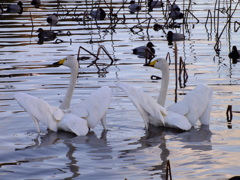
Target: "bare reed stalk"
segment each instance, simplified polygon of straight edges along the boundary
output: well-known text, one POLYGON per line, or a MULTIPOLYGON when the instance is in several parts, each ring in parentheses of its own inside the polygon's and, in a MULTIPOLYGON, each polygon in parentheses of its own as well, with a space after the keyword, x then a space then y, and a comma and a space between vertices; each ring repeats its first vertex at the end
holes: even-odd
POLYGON ((175 41, 174 43, 174 47, 175 61, 175 104, 177 101, 177 95, 178 81, 178 76, 177 67, 178 55, 177 51, 178 51, 177 47, 177 43, 175 41))

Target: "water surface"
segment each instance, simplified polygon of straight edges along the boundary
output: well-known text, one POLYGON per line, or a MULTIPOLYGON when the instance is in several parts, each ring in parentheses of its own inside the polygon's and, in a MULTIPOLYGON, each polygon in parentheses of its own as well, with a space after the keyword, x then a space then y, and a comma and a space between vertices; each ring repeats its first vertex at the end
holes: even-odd
MULTIPOLYGON (((16 13, 3 13, 0 18, 0 53, 1 57, 0 112, 0 142, 0 179, 130 179, 165 179, 167 160, 170 160, 173 178, 178 180, 193 179, 226 179, 239 173, 240 140, 239 116, 237 112, 240 108, 239 64, 233 64, 227 56, 233 45, 238 45, 238 31, 234 26, 234 22, 238 20, 240 16, 239 10, 233 11, 237 4, 232 2, 231 9, 228 13, 232 15, 231 23, 225 27, 228 15, 225 11, 230 5, 222 2, 216 7, 213 1, 193 2, 177 1, 182 9, 189 9, 191 13, 186 24, 173 31, 185 34, 186 40, 177 43, 178 53, 186 64, 188 78, 185 88, 178 88, 177 94, 178 100, 182 99, 186 93, 199 84, 204 83, 208 84, 214 91, 210 127, 198 125, 188 132, 183 132, 161 128, 152 128, 146 133, 142 118, 126 95, 117 86, 117 82, 127 82, 134 86, 142 89, 154 97, 158 96, 161 81, 151 80, 150 75, 161 75, 159 71, 153 68, 143 66, 145 60, 133 55, 131 49, 151 41, 154 43, 157 57, 165 57, 168 52, 171 58, 170 73, 170 82, 166 106, 174 103, 175 96, 174 47, 168 45, 163 31, 155 32, 152 27, 156 21, 160 24, 166 23, 162 9, 156 9, 148 15, 145 1, 142 2, 142 9, 138 15, 128 13, 128 4, 123 1, 102 1, 98 3, 94 1, 48 1, 42 0, 42 5, 38 8, 33 7, 30 1, 24 1, 24 12, 20 15, 16 13), (86 136, 77 137, 70 133, 62 132, 49 132, 43 125, 39 136, 31 118, 17 103, 12 96, 17 92, 24 92, 44 99, 52 105, 58 106, 67 88, 70 73, 68 68, 64 67, 55 68, 49 65, 71 53, 77 55, 80 45, 92 53, 97 53, 99 45, 103 45, 115 61, 111 65, 111 61, 102 51, 98 64, 88 67, 95 58, 81 50, 81 56, 91 58, 82 62, 72 102, 77 103, 79 99, 83 99, 100 87, 106 85, 114 89, 111 104, 107 114, 107 121, 109 128, 107 132, 99 125, 86 136), (83 20, 83 13, 99 6, 103 7, 109 14, 109 7, 113 8, 114 13, 118 13, 118 22, 113 30, 108 27, 111 21, 109 17, 102 21, 96 21, 89 19, 83 20), (46 21, 47 15, 57 12, 60 16, 59 24, 50 28, 55 31, 59 31, 58 41, 47 41, 42 44, 38 44, 38 27, 49 31, 50 27, 46 21), (234 113, 231 128, 227 127, 226 110, 228 105, 232 105, 234 113), (206 22, 209 10, 214 18, 206 22), (220 42, 216 44, 216 38, 221 34, 220 42), (148 29, 148 23, 151 16, 151 20, 148 29)), ((9 2, 5 1, 1 6, 5 7, 9 2)), ((176 21, 182 24, 182 19, 176 21)))

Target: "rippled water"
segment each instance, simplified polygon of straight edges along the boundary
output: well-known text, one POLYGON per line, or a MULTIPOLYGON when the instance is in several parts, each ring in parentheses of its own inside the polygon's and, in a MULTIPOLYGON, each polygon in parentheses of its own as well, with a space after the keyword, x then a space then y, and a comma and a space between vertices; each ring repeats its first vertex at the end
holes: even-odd
MULTIPOLYGON (((142 118, 126 95, 116 86, 117 82, 127 82, 136 87, 141 88, 152 96, 157 97, 161 81, 150 80, 150 75, 161 75, 158 70, 148 67, 142 66, 145 60, 132 54, 131 49, 151 41, 155 44, 157 57, 165 57, 168 52, 171 58, 170 73, 170 83, 167 100, 167 106, 173 103, 175 98, 174 53, 174 48, 168 45, 163 31, 155 32, 152 28, 155 22, 163 25, 165 20, 161 9, 156 9, 148 15, 144 0, 139 14, 129 14, 128 9, 128 2, 118 0, 111 4, 109 0, 99 2, 93 1, 43 1, 39 9, 32 6, 30 1, 23 1, 24 11, 21 15, 14 13, 5 13, 0 16, 0 61, 1 65, 0 104, 0 136, 1 140, 0 153, 0 179, 130 179, 165 179, 167 160, 170 160, 173 178, 178 180, 193 179, 226 179, 235 175, 239 175, 240 123, 238 111, 240 107, 239 65, 231 63, 228 54, 231 49, 232 45, 238 45, 239 38, 238 23, 234 23, 240 16, 238 3, 232 2, 231 10, 225 11, 230 5, 224 1, 215 7, 214 1, 192 1, 190 7, 186 1, 178 1, 181 8, 190 10, 186 24, 175 31, 184 33, 187 39, 177 43, 178 55, 182 57, 186 64, 188 79, 185 88, 178 88, 178 100, 182 99, 185 93, 200 83, 206 83, 214 90, 211 123, 209 127, 197 126, 188 132, 181 132, 160 128, 153 128, 145 132, 142 118), (49 66, 54 62, 70 54, 77 54, 80 46, 93 53, 97 53, 99 45, 103 45, 115 60, 111 67, 109 58, 101 52, 100 58, 95 65, 88 67, 95 58, 91 56, 81 49, 81 56, 90 57, 89 60, 81 61, 81 67, 72 102, 76 103, 101 86, 108 85, 113 89, 113 97, 107 116, 109 131, 104 132, 100 124, 85 137, 77 137, 69 133, 61 132, 48 132, 45 127, 41 125, 41 133, 39 137, 35 126, 29 115, 18 105, 12 96, 17 92, 25 92, 35 96, 42 97, 51 104, 58 106, 65 92, 69 79, 69 69, 62 67, 56 68, 49 66), (47 41, 42 44, 38 44, 37 28, 50 29, 46 21, 47 15, 57 12, 60 16, 60 22, 51 29, 60 32, 57 41, 47 41), (112 31, 109 27, 110 18, 96 22, 90 19, 84 19, 83 12, 98 7, 99 3, 109 14, 109 7, 113 8, 114 13, 118 13, 118 21, 112 31), (228 105, 232 105, 233 111, 232 129, 227 126, 226 111, 228 105), (227 18, 227 13, 232 14, 231 23, 226 26, 227 18), (216 45, 216 36, 221 34, 218 52, 216 45), (212 24, 210 19, 205 23, 210 9, 212 17, 212 24), (152 16, 148 29, 148 20, 152 16)), ((1 5, 5 8, 10 1, 5 0, 1 5)))

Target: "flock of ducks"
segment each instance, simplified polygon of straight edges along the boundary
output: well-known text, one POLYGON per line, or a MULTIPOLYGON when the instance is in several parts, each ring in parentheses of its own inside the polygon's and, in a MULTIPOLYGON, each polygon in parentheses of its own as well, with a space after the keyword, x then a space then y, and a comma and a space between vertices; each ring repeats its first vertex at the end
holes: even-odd
MULTIPOLYGON (((85 99, 77 104, 71 105, 72 94, 73 95, 79 69, 79 63, 75 56, 67 56, 67 57, 55 63, 54 66, 58 66, 63 65, 70 68, 71 72, 69 85, 63 101, 59 107, 50 105, 44 100, 25 93, 16 93, 14 97, 23 109, 29 113, 33 120, 37 128, 40 133, 39 122, 47 126, 50 130, 55 131, 62 130, 74 133, 79 136, 86 135, 90 128, 94 128, 101 122, 104 129, 107 129, 106 114, 110 104, 112 90, 108 87, 102 87, 85 99)), ((200 85, 187 94, 182 101, 165 108, 165 104, 169 79, 169 67, 165 59, 159 58, 157 60, 146 62, 145 66, 152 66, 162 71, 162 82, 158 100, 154 99, 140 89, 137 89, 125 83, 119 83, 118 85, 129 97, 140 113, 144 121, 145 129, 148 129, 150 123, 155 126, 162 126, 184 130, 188 130, 195 126, 198 119, 201 124, 209 124, 212 99, 212 89, 205 85, 200 85)), ((155 56, 154 44, 149 42, 144 46, 137 47, 133 49, 133 54, 152 60, 155 56)), ((50 30, 44 30, 40 27, 38 30, 39 45, 44 42, 54 40, 57 36, 57 32, 50 30)), ((183 14, 174 2, 170 8, 169 17, 174 20, 183 18, 183 14)), ((18 3, 9 5, 5 11, 1 8, 2 12, 23 13, 23 4, 20 0, 18 3)), ((175 33, 168 31, 166 39, 170 45, 175 41, 180 41, 185 39, 184 35, 179 33, 175 33)), ((101 7, 96 10, 92 10, 89 15, 95 20, 104 20, 106 17, 106 13, 101 7)), ((161 1, 157 1, 149 0, 147 4, 149 12, 156 8, 163 8, 165 4, 161 1)), ((50 27, 57 25, 59 20, 58 15, 54 13, 48 16, 46 20, 50 27)), ((138 13, 142 7, 133 0, 131 0, 128 7, 130 13, 138 13)), ((41 4, 41 0, 32 0, 31 4, 38 8, 41 4)), ((231 55, 232 58, 240 58, 234 54, 236 50, 234 47, 234 51, 231 55)))

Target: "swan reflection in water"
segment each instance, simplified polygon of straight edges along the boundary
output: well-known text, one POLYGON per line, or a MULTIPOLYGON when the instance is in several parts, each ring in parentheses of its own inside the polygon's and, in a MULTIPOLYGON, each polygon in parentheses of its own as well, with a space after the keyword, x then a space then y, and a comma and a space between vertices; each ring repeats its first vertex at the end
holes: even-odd
MULTIPOLYGON (((197 128, 195 127, 188 131, 183 131, 178 129, 163 127, 156 127, 151 124, 146 132, 145 136, 141 137, 137 142, 132 142, 127 145, 135 145, 139 144, 138 148, 132 149, 122 150, 119 158, 124 158, 126 162, 129 158, 132 162, 134 166, 139 159, 139 153, 152 153, 156 153, 156 148, 153 147, 158 147, 160 151, 159 152, 159 164, 150 166, 151 167, 144 168, 153 173, 149 174, 152 176, 160 175, 161 179, 166 179, 166 171, 167 161, 170 157, 171 153, 171 149, 167 145, 171 141, 177 141, 184 142, 181 144, 188 144, 181 148, 189 148, 193 150, 208 151, 212 149, 211 138, 213 133, 209 129, 209 125, 201 125, 197 128), (149 148, 149 152, 145 151, 144 152, 141 150, 149 148), (150 149, 151 146, 155 149, 150 149), (172 136, 174 138, 168 138, 172 136)), ((148 157, 146 157, 146 161, 149 161, 148 156, 153 156, 146 154, 148 157)), ((144 156, 140 156, 142 157, 141 162, 144 160, 144 156)), ((209 157, 210 160, 213 157, 209 157)))
MULTIPOLYGON (((122 147, 118 146, 114 147, 110 145, 112 143, 107 141, 107 131, 102 131, 100 138, 98 138, 94 132, 90 132, 85 136, 75 136, 74 134, 62 131, 56 132, 48 131, 47 134, 36 139, 34 145, 25 147, 26 148, 15 150, 23 150, 41 148, 62 143, 66 145, 67 150, 62 149, 62 151, 66 151, 66 156, 69 160, 65 165, 64 172, 68 167, 71 174, 70 178, 83 177, 83 178, 89 175, 89 169, 87 169, 88 174, 84 174, 86 170, 82 163, 88 163, 88 166, 92 164, 92 168, 98 170, 102 168, 102 163, 104 163, 104 167, 108 169, 112 169, 109 175, 114 177, 118 177, 117 173, 114 175, 115 170, 118 169, 118 171, 123 168, 125 173, 124 176, 132 176, 132 167, 140 168, 144 177, 148 171, 148 176, 154 177, 158 176, 165 180, 166 176, 166 170, 167 160, 171 158, 171 150, 169 146, 173 142, 182 142, 183 146, 177 148, 188 148, 193 150, 208 151, 212 149, 211 138, 212 134, 207 125, 202 125, 197 128, 193 128, 189 131, 182 131, 177 129, 162 127, 157 127, 150 125, 144 136, 140 137, 136 140, 132 139, 120 139, 118 140, 122 147), (113 168, 111 164, 115 164, 117 167, 113 168), (124 147, 122 143, 125 143, 124 147)), ((92 171, 93 177, 96 177, 96 173, 92 171)), ((211 155, 206 159, 212 159, 211 155)), ((205 159, 202 160, 204 164, 205 159)), ((205 156, 202 158, 206 158, 206 154, 205 156)), ((174 171, 172 168, 173 173, 174 175, 174 171)))

